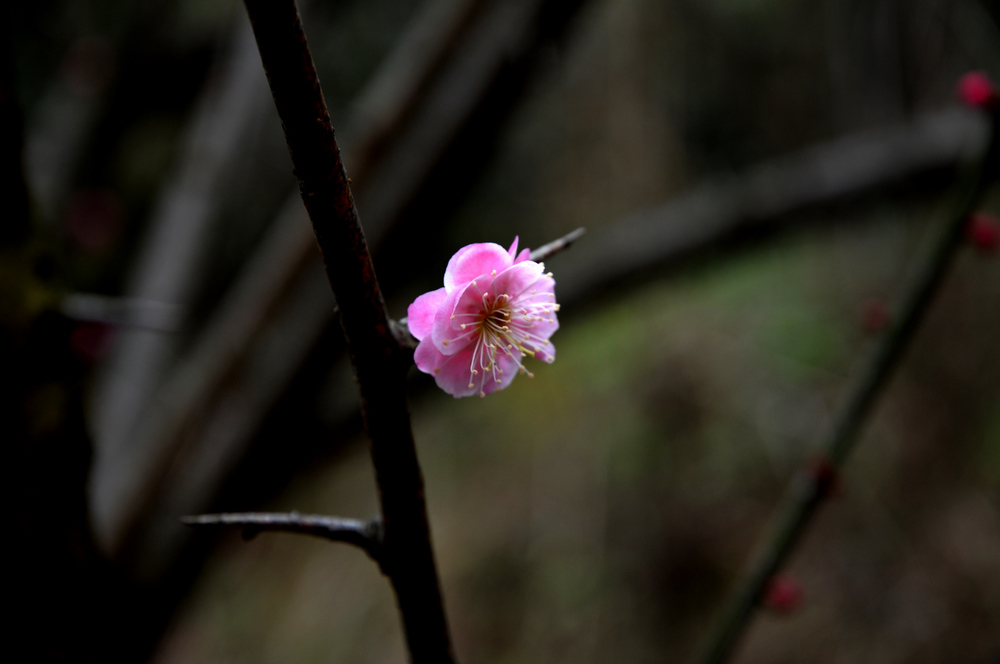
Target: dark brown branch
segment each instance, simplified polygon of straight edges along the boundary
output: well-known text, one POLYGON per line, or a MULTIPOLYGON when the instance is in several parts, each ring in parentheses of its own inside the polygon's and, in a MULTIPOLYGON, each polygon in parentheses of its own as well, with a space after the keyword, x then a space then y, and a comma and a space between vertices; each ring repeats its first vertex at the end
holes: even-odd
POLYGON ((365 521, 345 518, 316 515, 301 515, 296 512, 288 513, 224 513, 182 517, 181 522, 188 526, 199 527, 212 527, 241 526, 243 537, 249 540, 262 532, 271 531, 286 532, 309 535, 337 542, 351 544, 362 549, 376 562, 380 561, 383 532, 382 523, 378 518, 365 521))
POLYGON ((325 263, 327 275, 338 303, 341 322, 361 393, 363 417, 370 437, 385 530, 382 565, 393 586, 404 626, 408 648, 414 663, 454 661, 432 549, 422 479, 413 439, 405 393, 405 376, 400 367, 400 348, 393 335, 325 103, 294 0, 244 0, 283 128, 303 199, 325 263))
POLYGON ((964 229, 981 196, 996 174, 998 142, 997 117, 993 117, 988 147, 983 156, 964 182, 954 207, 940 236, 905 293, 898 314, 889 330, 874 349, 848 391, 848 397, 820 444, 824 454, 819 466, 814 462, 793 480, 770 530, 724 608, 699 662, 706 664, 722 664, 731 656, 762 598, 768 584, 790 555, 819 507, 829 494, 830 485, 857 442, 859 432, 932 302, 945 277, 963 237, 964 229))
MULTIPOLYGON (((204 511, 228 473, 232 472, 262 422, 293 381, 311 366, 306 359, 327 352, 316 348, 331 333, 333 302, 299 198, 295 195, 246 263, 239 277, 157 393, 157 408, 148 412, 119 465, 120 472, 102 479, 120 486, 112 505, 119 535, 132 556, 158 567, 168 564, 187 537, 186 529, 177 526, 176 514, 204 511)), ((412 21, 399 45, 354 104, 341 142, 350 167, 354 191, 364 212, 366 240, 375 249, 437 168, 456 159, 447 149, 474 119, 488 114, 488 132, 495 132, 511 106, 510 85, 530 74, 534 55, 557 27, 567 25, 579 4, 562 0, 520 0, 511 4, 477 0, 434 0, 412 21)), ((344 379, 346 393, 325 416, 334 422, 355 415, 354 383, 344 379)))

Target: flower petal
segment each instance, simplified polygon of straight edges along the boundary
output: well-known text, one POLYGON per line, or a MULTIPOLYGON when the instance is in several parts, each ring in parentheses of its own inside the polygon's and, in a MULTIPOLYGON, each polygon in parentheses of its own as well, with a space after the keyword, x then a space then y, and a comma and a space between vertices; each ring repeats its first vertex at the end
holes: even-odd
MULTIPOLYGON (((476 316, 482 311, 482 291, 477 279, 475 284, 470 282, 462 287, 449 293, 436 313, 430 338, 441 353, 451 355, 457 353, 470 343, 473 333, 472 329, 462 329, 461 325, 472 323, 476 320, 476 316)), ((481 275, 485 285, 492 281, 492 277, 481 275)))
POLYGON ((511 355, 503 353, 498 353, 495 361, 498 369, 496 375, 489 375, 482 381, 476 381, 476 393, 488 394, 507 388, 516 376, 519 370, 519 361, 521 354, 514 348, 511 355))
POLYGON ((444 277, 444 285, 449 293, 458 288, 485 274, 490 274, 494 271, 500 272, 512 265, 512 260, 508 252, 499 245, 492 243, 480 243, 466 246, 454 255, 449 262, 444 277))
MULTIPOLYGON (((506 294, 515 300, 534 286, 539 280, 544 278, 542 265, 532 261, 524 261, 510 267, 499 273, 493 281, 491 288, 491 292, 497 295, 506 294)), ((549 279, 552 283, 554 288, 554 281, 549 279)))
POLYGON ((412 335, 420 341, 432 330, 436 313, 443 303, 447 296, 446 288, 441 288, 424 294, 418 297, 408 308, 407 324, 412 335))
POLYGON ((516 259, 517 255, 517 251, 519 240, 519 236, 515 236, 515 238, 511 246, 508 251, 508 254, 512 260, 512 261, 516 259))
POLYGON ((530 260, 531 250, 528 248, 524 248, 517 256, 514 261, 515 264, 530 260))
POLYGON ((418 368, 422 371, 433 376, 439 388, 457 398, 476 394, 479 390, 478 383, 469 388, 472 379, 471 364, 473 350, 471 346, 454 355, 444 356, 428 338, 419 344, 415 352, 414 358, 418 368))

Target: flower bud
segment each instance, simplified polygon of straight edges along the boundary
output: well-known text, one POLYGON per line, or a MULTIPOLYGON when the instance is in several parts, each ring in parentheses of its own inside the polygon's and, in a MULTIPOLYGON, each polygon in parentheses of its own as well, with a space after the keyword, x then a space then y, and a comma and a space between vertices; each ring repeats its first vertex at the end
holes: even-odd
POLYGON ((778 614, 791 614, 799 608, 803 600, 803 592, 800 582, 787 575, 778 575, 772 578, 765 591, 762 604, 768 609, 778 614))
POLYGON ((970 107, 991 110, 996 106, 998 99, 997 93, 989 77, 983 71, 974 71, 966 74, 960 78, 957 88, 958 95, 961 101, 970 107))
POLYGON ((995 253, 1000 247, 1000 220, 990 215, 978 212, 971 214, 966 227, 966 237, 981 253, 995 253))

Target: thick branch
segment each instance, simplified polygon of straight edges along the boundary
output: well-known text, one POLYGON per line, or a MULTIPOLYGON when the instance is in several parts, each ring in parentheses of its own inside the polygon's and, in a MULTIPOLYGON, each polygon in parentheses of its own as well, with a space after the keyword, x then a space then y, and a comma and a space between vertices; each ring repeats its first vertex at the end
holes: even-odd
POLYGON ((397 359, 401 349, 393 336, 332 127, 294 0, 245 0, 246 5, 277 110, 282 123, 303 199, 324 259, 327 275, 338 303, 340 318, 360 389, 364 420, 372 441, 372 452, 385 527, 382 567, 392 581, 405 629, 408 647, 414 662, 452 662, 453 657, 432 549, 421 474, 412 435, 405 395, 405 376, 397 359))
POLYGON ((310 535, 332 541, 348 543, 361 548, 376 562, 380 561, 383 533, 382 522, 378 519, 364 521, 353 519, 316 515, 301 515, 296 512, 288 513, 224 513, 182 517, 181 522, 188 526, 203 527, 241 526, 244 539, 251 539, 261 532, 270 531, 286 532, 310 535))
MULTIPOLYGON (((328 282, 316 255, 314 237, 297 191, 286 203, 191 346, 157 390, 155 407, 142 414, 140 426, 130 437, 128 445, 114 453, 94 480, 97 510, 104 517, 107 546, 113 550, 129 549, 127 555, 149 569, 162 569, 173 558, 186 535, 176 524, 176 514, 204 510, 227 473, 231 472, 261 422, 335 319, 328 282)), ((470 20, 487 0, 434 0, 411 21, 399 43, 351 107, 347 139, 355 190, 364 183, 369 198, 397 200, 393 213, 381 222, 366 213, 366 238, 375 246, 408 201, 401 199, 398 182, 423 182, 436 160, 433 149, 396 178, 379 178, 380 162, 405 147, 407 133, 428 134, 428 126, 403 121, 434 97, 466 99, 473 95, 468 86, 432 86, 440 70, 454 64, 454 46, 466 34, 470 20), (388 186, 371 187, 372 179, 384 180, 388 186)), ((452 140, 465 118, 431 116, 443 129, 439 138, 442 145, 452 140)), ((248 30, 253 68, 259 67, 256 47, 248 30)))
POLYGON ((814 465, 801 473, 793 481, 766 538, 725 606, 700 662, 707 664, 720 664, 730 657, 762 597, 767 585, 789 556, 819 507, 828 495, 831 482, 857 442, 858 433, 932 302, 960 245, 968 218, 996 172, 997 158, 997 118, 993 117, 989 146, 981 160, 963 183, 961 192, 940 236, 905 293, 898 314, 889 330, 876 346, 849 390, 847 399, 822 442, 824 456, 819 468, 814 465))

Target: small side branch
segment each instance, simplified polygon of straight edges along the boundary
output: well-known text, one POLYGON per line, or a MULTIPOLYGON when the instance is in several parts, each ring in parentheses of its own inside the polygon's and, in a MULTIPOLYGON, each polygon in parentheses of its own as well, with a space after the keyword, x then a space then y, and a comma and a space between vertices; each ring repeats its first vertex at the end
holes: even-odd
POLYGON ((532 261, 542 261, 568 248, 587 231, 584 227, 580 227, 571 232, 532 251, 530 257, 532 261))
POLYGON ((794 479, 767 534, 724 607, 699 661, 703 664, 721 664, 729 659, 746 629, 771 580, 788 558, 837 479, 837 473, 855 447, 859 432, 929 308, 946 275, 961 241, 970 215, 997 173, 998 149, 998 116, 994 115, 991 122, 990 142, 981 159, 965 180, 955 204, 939 237, 906 290, 893 324, 874 349, 849 389, 847 398, 821 443, 822 457, 794 479))
POLYGON ((242 536, 248 540, 265 531, 274 531, 304 534, 353 545, 363 549, 375 562, 380 562, 383 533, 382 522, 377 518, 365 521, 354 519, 317 515, 301 515, 294 511, 289 513, 224 513, 182 517, 180 522, 193 527, 213 527, 236 526, 242 527, 242 536))

